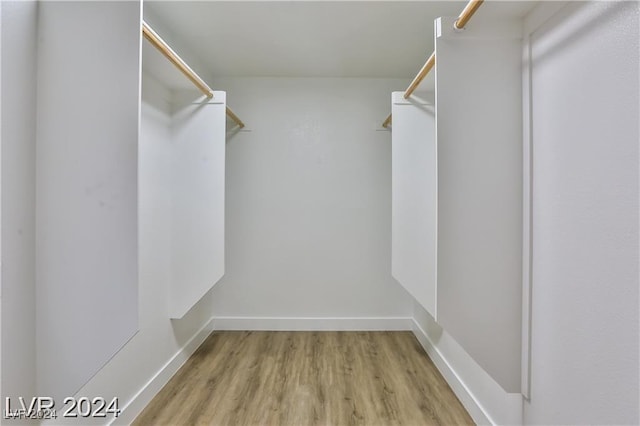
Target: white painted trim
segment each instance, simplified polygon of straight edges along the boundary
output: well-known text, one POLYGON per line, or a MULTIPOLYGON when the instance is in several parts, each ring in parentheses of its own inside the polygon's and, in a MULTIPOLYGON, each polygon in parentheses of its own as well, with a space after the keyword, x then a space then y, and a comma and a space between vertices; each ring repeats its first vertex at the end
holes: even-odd
POLYGON ((412 330, 412 318, 408 317, 362 317, 328 318, 286 317, 214 317, 213 322, 213 330, 234 330, 289 331, 389 331, 412 330))
POLYGON ((521 393, 526 399, 530 399, 531 363, 531 324, 533 275, 532 271, 533 253, 533 200, 532 196, 533 192, 533 163, 532 152, 533 136, 531 132, 532 114, 531 110, 532 102, 532 85, 531 74, 532 70, 531 45, 531 38, 533 34, 559 11, 569 3, 563 0, 562 2, 543 2, 531 11, 525 19, 523 26, 523 50, 522 54, 523 66, 522 90, 523 108, 523 203, 522 290, 522 322, 521 365, 521 393))
MULTIPOLYGON (((0 100, 0 236, 2 236, 2 196, 2 152, 2 109, 1 107, 2 103, 0 100)), ((2 255, 2 238, 0 238, 0 335, 1 337, 2 323, 2 291, 3 261, 4 257, 2 255)), ((0 383, 2 383, 2 340, 0 337, 0 383)), ((0 0, 0 47, 2 44, 2 3, 0 0)), ((2 81, 2 56, 0 53, 0 82, 2 81)), ((0 84, 0 99, 2 99, 1 92, 2 94, 2 85, 0 84)))
POLYGON ((414 318, 412 321, 412 332, 445 379, 448 384, 470 415, 476 424, 483 425, 489 424, 493 425, 497 424, 491 418, 487 412, 483 409, 482 405, 467 386, 463 380, 456 372, 436 346, 432 343, 427 334, 414 318))
POLYGON ((531 111, 531 65, 530 34, 525 30, 523 34, 523 72, 522 83, 523 119, 522 123, 523 137, 523 210, 522 261, 522 316, 521 339, 521 394, 528 399, 530 392, 531 316, 531 297, 533 232, 532 211, 533 204, 532 193, 532 186, 533 178, 532 174, 531 127, 532 120, 531 111))
POLYGON ((173 376, 213 331, 213 318, 212 318, 204 324, 182 348, 172 357, 167 362, 127 403, 122 409, 121 414, 110 422, 109 425, 129 425, 142 411, 151 401, 162 388, 173 376))

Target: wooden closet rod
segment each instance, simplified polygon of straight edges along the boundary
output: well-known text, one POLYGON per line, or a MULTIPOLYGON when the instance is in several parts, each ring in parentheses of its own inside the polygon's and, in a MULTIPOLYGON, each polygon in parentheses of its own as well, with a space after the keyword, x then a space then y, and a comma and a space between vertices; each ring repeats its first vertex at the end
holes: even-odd
MULTIPOLYGON (((142 26, 142 32, 145 38, 155 47, 172 63, 200 90, 201 90, 208 99, 213 97, 212 89, 183 61, 173 50, 147 23, 143 21, 142 26)), ((242 129, 245 125, 238 117, 229 107, 226 107, 226 114, 242 129)))
POLYGON ((385 129, 386 128, 391 124, 392 120, 392 114, 389 114, 387 118, 385 120, 382 125, 385 129))
POLYGON ((241 128, 245 127, 245 125, 229 107, 226 107, 226 113, 229 117, 232 120, 241 128))
POLYGON ((200 90, 209 98, 213 97, 212 89, 174 52, 171 48, 147 23, 143 21, 142 26, 142 32, 145 38, 155 47, 172 63, 200 90))
POLYGON ((427 60, 423 66, 409 86, 406 90, 404 94, 404 98, 407 99, 411 95, 426 76, 435 65, 436 56, 434 51, 427 60))
MULTIPOLYGON (((436 59, 435 50, 430 56, 404 93, 404 98, 406 99, 411 95, 434 66, 436 59)), ((475 13, 484 1, 485 0, 470 0, 458 17, 454 24, 455 29, 463 29, 464 27, 475 13)), ((385 120, 382 125, 384 128, 388 128, 392 121, 392 115, 390 114, 385 120)))
POLYGON ((455 29, 463 29, 471 18, 482 4, 485 0, 471 0, 465 7, 454 24, 455 29))

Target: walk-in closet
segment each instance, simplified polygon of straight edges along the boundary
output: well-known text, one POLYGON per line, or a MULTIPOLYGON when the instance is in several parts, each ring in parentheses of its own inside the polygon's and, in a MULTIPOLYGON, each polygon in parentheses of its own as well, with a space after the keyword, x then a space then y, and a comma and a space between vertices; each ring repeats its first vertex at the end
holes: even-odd
POLYGON ((72 1, 0 0, 0 392, 2 424, 139 425, 473 425, 640 424, 639 210, 640 114, 640 1, 153 1, 72 1))

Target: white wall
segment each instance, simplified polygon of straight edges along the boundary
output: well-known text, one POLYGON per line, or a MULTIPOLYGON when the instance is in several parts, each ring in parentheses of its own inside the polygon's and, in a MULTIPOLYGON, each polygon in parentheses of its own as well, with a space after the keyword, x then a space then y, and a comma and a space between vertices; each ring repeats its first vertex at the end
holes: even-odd
POLYGON ((171 156, 170 133, 171 118, 170 103, 170 93, 165 87, 148 75, 143 75, 143 96, 141 123, 141 136, 139 148, 139 263, 139 332, 76 394, 88 396, 100 395, 108 399, 119 396, 120 408, 124 408, 140 390, 141 394, 120 423, 129 422, 170 376, 172 368, 179 365, 189 355, 180 351, 204 327, 203 333, 208 333, 207 326, 211 317, 212 300, 209 292, 181 320, 170 320, 168 298, 171 279, 172 252, 171 245, 171 192, 166 190, 170 182, 171 156), (169 375, 165 377, 163 369, 168 365, 169 375), (151 382, 157 373, 160 380, 151 382))
POLYGON ((588 4, 572 3, 538 29, 530 21, 532 60, 532 113, 533 193, 531 400, 525 406, 524 416, 527 424, 639 424, 638 210, 639 78, 639 2, 593 2, 588 4))
MULTIPOLYGON (((2 237, 1 239, 2 231, 2 196, 1 198, 2 190, 2 118, 2 104, 0 101, 0 383, 2 382, 2 337, 1 339, 2 331, 2 258, 2 237)), ((0 99, 2 99, 2 86, 1 82, 2 76, 2 56, 0 52, 0 99)), ((2 42, 2 6, 0 3, 0 49, 2 42)), ((0 385, 0 399, 2 399, 3 393, 0 385)))
POLYGON ((35 285, 35 145, 36 135, 34 123, 36 112, 36 59, 37 3, 29 1, 1 1, 0 6, 2 11, 1 34, 2 93, 1 102, 1 184, 2 274, 1 321, 2 373, 0 393, 3 401, 6 396, 28 398, 35 394, 35 285))
POLYGON ((214 305, 218 316, 247 317, 321 318, 344 317, 411 317, 411 299, 390 275, 391 217, 391 137, 387 131, 377 131, 389 109, 389 92, 407 85, 403 80, 348 79, 264 79, 214 80, 215 87, 226 90, 228 103, 247 125, 247 131, 235 134, 228 139, 227 153, 226 244, 227 257, 226 274, 214 290, 214 305))
POLYGON ((39 393, 60 399, 74 393, 92 376, 138 331, 138 295, 137 186, 138 164, 137 153, 140 105, 141 1, 122 2, 41 2, 38 11, 38 98, 36 168, 36 233, 37 385, 39 393), (87 25, 93 30, 86 34, 87 25))

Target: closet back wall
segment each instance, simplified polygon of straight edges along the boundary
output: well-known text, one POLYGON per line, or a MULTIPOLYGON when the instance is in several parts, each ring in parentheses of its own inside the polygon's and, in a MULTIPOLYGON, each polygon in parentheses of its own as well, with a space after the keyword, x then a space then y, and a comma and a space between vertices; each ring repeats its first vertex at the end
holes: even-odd
POLYGON ((388 113, 389 92, 406 86, 407 81, 391 79, 308 79, 246 78, 213 81, 214 87, 226 90, 230 104, 247 125, 248 132, 241 132, 229 137, 227 142, 226 213, 226 275, 214 289, 214 314, 218 317, 235 317, 230 323, 220 319, 216 327, 241 328, 312 328, 371 327, 381 323, 383 328, 392 327, 396 317, 411 317, 411 300, 391 276, 391 134, 380 130, 379 117, 388 113), (351 318, 347 322, 331 318, 351 318))

